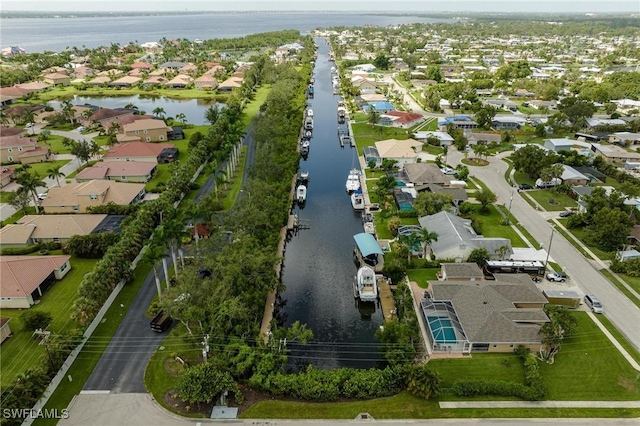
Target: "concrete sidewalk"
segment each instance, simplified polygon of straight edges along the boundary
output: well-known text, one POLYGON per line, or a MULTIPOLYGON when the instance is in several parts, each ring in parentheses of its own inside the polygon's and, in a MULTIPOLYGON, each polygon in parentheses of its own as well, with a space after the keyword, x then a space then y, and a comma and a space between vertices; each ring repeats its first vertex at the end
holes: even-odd
POLYGON ((640 408, 640 401, 479 401, 467 402, 458 401, 454 402, 439 402, 440 408, 445 409, 480 408, 640 408))
POLYGON ((640 365, 626 350, 608 330, 597 318, 597 316, 592 312, 588 312, 588 314, 592 320, 612 343, 621 354, 629 363, 636 371, 640 371, 640 365))

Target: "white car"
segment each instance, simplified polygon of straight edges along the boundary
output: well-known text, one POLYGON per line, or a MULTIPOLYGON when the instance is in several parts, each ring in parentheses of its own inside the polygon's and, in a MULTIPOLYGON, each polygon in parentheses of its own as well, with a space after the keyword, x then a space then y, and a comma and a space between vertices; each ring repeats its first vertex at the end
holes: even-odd
POLYGON ((34 123, 27 123, 25 127, 28 128, 30 128, 34 126, 34 123))
POLYGON ((442 168, 441 171, 446 175, 457 175, 457 171, 453 169, 444 167, 446 168, 442 168))
POLYGON ((566 274, 562 272, 553 272, 546 275, 547 280, 554 282, 565 282, 567 278, 566 274))
POLYGON ((42 193, 38 194, 38 200, 43 200, 47 198, 47 194, 46 193, 42 193))
POLYGON ((82 126, 81 126, 77 128, 76 131, 81 132, 85 131, 86 129, 86 127, 82 126))

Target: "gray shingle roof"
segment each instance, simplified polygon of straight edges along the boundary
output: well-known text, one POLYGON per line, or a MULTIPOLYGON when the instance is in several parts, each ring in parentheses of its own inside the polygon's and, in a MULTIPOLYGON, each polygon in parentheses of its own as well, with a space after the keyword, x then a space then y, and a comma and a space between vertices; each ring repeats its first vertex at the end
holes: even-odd
POLYGON ((445 263, 441 264, 442 267, 447 277, 456 277, 460 278, 464 277, 473 278, 484 278, 484 274, 480 268, 476 263, 470 262, 472 263, 445 263))
POLYGON ((516 304, 529 303, 547 303, 545 299, 528 276, 520 274, 497 274, 496 281, 449 281, 443 282, 431 281, 434 301, 451 301, 458 317, 470 342, 477 343, 533 343, 540 342, 539 329, 548 319, 541 308, 517 308, 516 304), (522 281, 514 283, 500 280, 506 275, 520 276, 510 281, 522 281))
POLYGON ((410 182, 411 182, 417 185, 428 184, 432 183, 441 184, 448 183, 449 180, 444 174, 437 165, 429 163, 408 163, 404 165, 404 170, 410 182))

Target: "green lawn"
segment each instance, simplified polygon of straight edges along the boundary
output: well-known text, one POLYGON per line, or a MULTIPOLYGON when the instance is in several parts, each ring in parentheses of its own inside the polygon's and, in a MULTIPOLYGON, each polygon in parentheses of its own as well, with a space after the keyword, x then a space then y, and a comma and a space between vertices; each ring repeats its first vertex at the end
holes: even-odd
MULTIPOLYGON (((155 192, 156 187, 161 183, 165 184, 170 179, 171 175, 172 164, 169 163, 157 164, 157 170, 150 181, 146 183, 145 188, 146 192, 155 192)), ((157 191, 162 193, 162 190, 157 191)))
MULTIPOLYGON (((640 308, 640 299, 636 298, 634 294, 633 294, 622 284, 616 279, 608 269, 601 269, 600 272, 614 285, 633 303, 640 308)), ((626 279, 622 277, 622 274, 619 274, 624 281, 626 279)))
POLYGON ((9 200, 11 192, 1 191, 0 192, 0 202, 3 203, 7 203, 9 200))
POLYGON ((552 190, 546 189, 527 191, 526 193, 534 199, 547 211, 563 211, 569 208, 577 208, 577 202, 566 194, 558 193, 552 190), (552 199, 554 204, 549 203, 552 199))
POLYGON ((528 247, 528 246, 511 226, 503 225, 499 222, 503 221, 503 217, 497 210, 496 206, 492 205, 488 205, 488 213, 484 213, 480 212, 480 205, 476 204, 476 212, 473 216, 476 220, 482 222, 482 235, 486 237, 499 237, 508 238, 511 242, 512 247, 528 247))
MULTIPOLYGON (((46 328, 50 331, 59 332, 75 328, 77 324, 71 320, 69 315, 77 294, 77 289, 84 275, 92 270, 97 260, 70 258, 71 269, 63 279, 57 282, 44 294, 39 303, 29 309, 34 310, 46 311, 52 314, 53 322, 46 328)), ((40 346, 29 331, 23 331, 19 315, 24 311, 19 309, 2 309, 2 316, 11 318, 10 326, 14 335, 2 344, 2 351, 0 357, 2 366, 1 385, 9 383, 16 375, 22 373, 27 369, 33 367, 44 352, 44 346, 40 346)), ((61 254, 60 250, 49 254, 61 254)))
POLYGON ((432 155, 438 156, 439 155, 443 155, 444 151, 442 147, 440 146, 435 146, 427 144, 424 144, 422 150, 424 152, 426 152, 432 155))
POLYGON ((640 293, 640 278, 638 277, 631 276, 626 274, 616 274, 619 276, 632 288, 637 292, 640 293))
POLYGON ((34 93, 32 100, 38 102, 45 102, 55 100, 60 100, 71 99, 74 95, 83 96, 130 96, 138 94, 148 96, 159 96, 178 99, 200 99, 215 100, 221 102, 226 101, 228 95, 222 95, 209 91, 193 89, 164 89, 144 90, 136 87, 128 89, 123 89, 103 87, 89 87, 83 90, 73 86, 58 86, 39 93, 34 93))
MULTIPOLYGON (((376 214, 375 227, 378 240, 379 239, 392 239, 394 238, 392 234, 387 225, 388 221, 380 218, 379 214, 376 214)), ((401 225, 419 225, 418 218, 400 218, 401 225)))
POLYGON ((410 135, 410 131, 406 129, 401 129, 393 127, 381 126, 373 126, 365 122, 366 123, 356 123, 352 124, 353 135, 355 139, 359 155, 363 155, 363 147, 374 145, 375 142, 388 139, 397 139, 401 140, 408 139, 410 135))
MULTIPOLYGON (((223 205, 225 209, 230 209, 235 202, 242 187, 242 176, 244 171, 246 156, 247 147, 243 146, 241 151, 241 155, 240 160, 236 169, 233 175, 228 178, 229 183, 225 185, 226 189, 221 195, 224 194, 223 205)), ((249 193, 249 197, 251 196, 249 193)))
POLYGON ((410 281, 414 281, 422 288, 427 288, 428 286, 427 281, 433 281, 437 280, 437 273, 442 269, 438 268, 426 268, 424 269, 410 269, 407 271, 407 275, 410 281))
POLYGON ((532 186, 536 185, 535 184, 535 179, 531 178, 526 174, 522 172, 516 171, 514 173, 514 178, 518 184, 528 184, 532 186))
POLYGON ((46 162, 34 163, 29 164, 31 170, 36 172, 43 179, 47 177, 49 173, 48 174, 47 170, 55 166, 60 165, 61 167, 68 163, 71 160, 58 160, 56 161, 50 161, 46 162))
MULTIPOLYGON (((47 403, 44 408, 49 409, 67 407, 74 396, 79 393, 106 348, 135 296, 140 288, 151 268, 150 265, 140 263, 134 273, 134 280, 122 289, 105 315, 103 321, 96 329, 88 343, 71 366, 67 374, 74 379, 70 382, 66 382, 57 388, 47 403)), ((57 420, 53 419, 46 420, 38 418, 33 424, 39 426, 57 424, 57 420)))
POLYGON ((386 175, 386 171, 379 169, 371 170, 373 169, 365 169, 365 175, 367 179, 373 178, 377 179, 386 175))
MULTIPOLYGON (((587 239, 588 232, 583 226, 578 228, 572 228, 567 230, 571 233, 586 246, 599 258, 603 260, 612 260, 615 256, 615 252, 606 252, 592 245, 586 243, 587 239)), ((566 219, 559 219, 560 222, 566 226, 566 219)))
POLYGON ((254 99, 249 102, 244 108, 242 112, 242 122, 245 128, 249 128, 248 127, 257 113, 258 113, 259 109, 266 100, 272 86, 268 84, 265 84, 258 88, 255 94, 254 99))

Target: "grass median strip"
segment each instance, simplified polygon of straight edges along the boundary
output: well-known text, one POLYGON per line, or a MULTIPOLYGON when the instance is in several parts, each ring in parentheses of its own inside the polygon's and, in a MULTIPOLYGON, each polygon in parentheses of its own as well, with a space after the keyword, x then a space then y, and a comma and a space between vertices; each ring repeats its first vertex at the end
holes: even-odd
POLYGON ((633 295, 628 289, 617 280, 609 270, 605 269, 601 269, 600 272, 612 283, 631 301, 637 306, 640 307, 640 300, 633 295))

